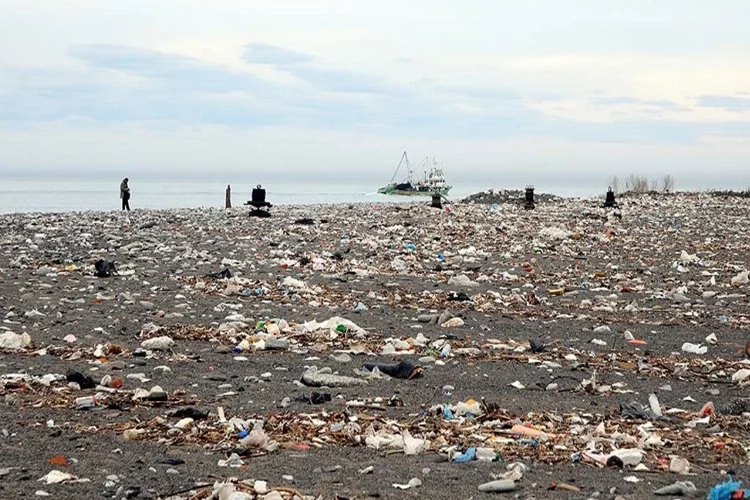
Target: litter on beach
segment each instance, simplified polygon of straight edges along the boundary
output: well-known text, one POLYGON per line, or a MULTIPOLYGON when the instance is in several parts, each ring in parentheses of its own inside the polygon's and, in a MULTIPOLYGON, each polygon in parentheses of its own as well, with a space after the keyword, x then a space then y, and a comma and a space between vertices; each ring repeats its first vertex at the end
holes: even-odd
POLYGON ((251 220, 242 208, 138 211, 125 218, 104 213, 0 215, 0 312, 0 436, 6 450, 0 482, 37 478, 50 495, 65 488, 93 496, 140 498, 316 498, 319 481, 343 482, 356 494, 402 490, 420 495, 448 474, 466 473, 466 493, 522 491, 541 499, 551 491, 606 495, 611 488, 644 496, 693 494, 723 483, 728 472, 746 471, 749 363, 745 355, 749 323, 746 273, 750 244, 746 239, 723 240, 726 234, 748 233, 748 218, 727 217, 750 209, 746 199, 683 194, 619 197, 619 218, 596 200, 536 196, 533 210, 478 195, 446 212, 418 202, 399 205, 279 206, 269 218, 251 220), (664 223, 677 214, 692 221, 677 232, 664 223), (565 475, 540 481, 553 467, 565 475), (497 468, 475 468, 478 462, 492 462, 497 468))

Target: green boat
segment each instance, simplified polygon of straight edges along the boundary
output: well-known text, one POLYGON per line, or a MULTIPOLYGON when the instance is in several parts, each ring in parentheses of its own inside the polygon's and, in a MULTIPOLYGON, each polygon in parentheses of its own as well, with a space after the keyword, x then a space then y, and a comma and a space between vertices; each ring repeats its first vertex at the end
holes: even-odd
POLYGON ((421 165, 424 169, 424 179, 414 180, 414 173, 408 158, 406 151, 404 151, 398 165, 391 182, 378 190, 378 194, 393 195, 418 195, 431 196, 434 194, 447 195, 452 186, 447 185, 445 179, 442 168, 439 167, 437 161, 434 159, 425 158, 421 165), (403 165, 407 171, 407 177, 403 181, 395 182, 403 165))

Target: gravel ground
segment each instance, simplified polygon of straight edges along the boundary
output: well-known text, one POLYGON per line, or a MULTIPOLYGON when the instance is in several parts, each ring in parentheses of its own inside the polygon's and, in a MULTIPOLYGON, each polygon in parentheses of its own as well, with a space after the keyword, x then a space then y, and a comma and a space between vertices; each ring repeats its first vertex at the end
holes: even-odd
POLYGON ((741 479, 747 475, 748 420, 742 413, 746 389, 731 379, 742 368, 748 327, 748 298, 740 273, 749 267, 747 201, 677 196, 633 198, 623 205, 620 218, 599 208, 596 200, 561 200, 533 211, 458 204, 445 213, 421 205, 281 207, 268 219, 248 218, 244 211, 208 209, 67 214, 0 215, 0 332, 28 333, 32 345, 0 351, 0 374, 26 374, 25 383, 0 378, 0 498, 25 498, 47 493, 53 498, 201 498, 201 485, 230 479, 259 480, 321 498, 483 498, 477 488, 517 461, 529 466, 514 492, 501 495, 524 498, 651 498, 653 490, 680 480, 693 481, 701 497, 732 470, 741 479), (406 359, 424 367, 422 378, 372 380, 365 386, 312 388, 298 382, 312 365, 352 377, 365 362, 390 363, 406 359), (660 435, 664 442, 644 449, 645 472, 630 466, 602 467, 579 460, 589 446, 606 455, 616 447, 639 447, 643 433, 660 435), (77 389, 61 379, 44 386, 38 378, 73 370, 99 381, 106 375, 124 380, 121 389, 93 409, 76 409, 75 398, 108 393, 101 388, 77 389), (221 428, 219 407, 227 418, 266 419, 265 430, 280 446, 275 451, 241 449, 235 432, 221 428), (370 422, 380 431, 429 439, 432 443, 418 457, 371 448, 359 439, 370 422), (277 335, 290 342, 282 349, 234 349, 244 337, 252 343, 267 336, 255 321, 277 318, 291 325, 277 335), (647 406, 650 393, 675 421, 624 420, 620 407, 635 401, 647 406), (497 462, 452 463, 447 456, 471 446, 490 446, 500 454, 497 462), (305 331, 299 325, 336 316, 351 320, 365 332, 305 331), (469 400, 484 401, 482 415, 445 421, 441 408, 469 400), (508 432, 512 423, 539 426, 556 435, 548 441, 523 441, 508 432), (209 416, 180 431, 170 413, 183 408, 209 411, 209 416), (133 401, 133 390, 159 385, 169 396, 166 402, 133 401), (175 343, 165 351, 142 351, 144 338, 169 335, 175 343), (98 258, 116 261, 118 276, 95 278, 93 264, 98 258), (445 327, 418 317, 448 311, 461 320, 459 326, 445 327), (37 481, 53 469, 74 475, 79 481, 53 484, 37 481), (692 466, 689 477, 669 472, 670 457, 686 457, 692 466), (428 345, 409 344, 411 355, 383 348, 423 335, 428 345), (245 452, 240 469, 217 465, 234 451, 245 452), (709 400, 718 411, 705 422, 693 422, 709 400), (361 423, 360 432, 334 431, 331 423, 361 423), (309 400, 313 391, 329 393, 332 401, 314 405, 309 400), (576 485, 580 492, 549 490, 554 481, 576 485), (419 477, 421 485, 405 492, 392 486, 419 477), (686 342, 708 347, 705 355, 684 352, 686 342), (125 439, 125 429, 145 429, 140 440, 125 439), (528 340, 547 345, 543 353, 531 353, 528 340), (229 267, 231 279, 206 276, 229 267), (444 358, 439 354, 446 339, 454 351, 444 358), (604 423, 606 434, 594 440, 597 424, 604 423), (232 325, 231 315, 242 315, 244 326, 232 325), (505 422, 493 428, 479 427, 493 419, 505 422), (616 432, 636 437, 628 445, 616 432), (49 463, 62 455, 66 465, 49 463), (149 323, 163 328, 150 334, 149 323), (355 399, 366 407, 346 406, 355 399))

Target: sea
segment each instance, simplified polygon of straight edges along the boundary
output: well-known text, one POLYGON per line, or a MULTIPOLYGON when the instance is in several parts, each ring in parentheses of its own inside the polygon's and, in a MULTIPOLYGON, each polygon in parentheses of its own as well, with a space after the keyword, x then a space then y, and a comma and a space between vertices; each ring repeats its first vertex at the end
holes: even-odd
MULTIPOLYGON (((120 210, 119 190, 120 179, 103 180, 54 178, 36 178, 32 179, 0 177, 0 213, 73 212, 120 210)), ((373 183, 353 182, 297 182, 280 179, 263 186, 267 189, 267 200, 274 205, 293 205, 367 203, 407 203, 426 198, 418 197, 381 195, 377 193, 378 185, 373 183)), ((206 181, 202 179, 173 181, 133 177, 130 181, 131 194, 130 205, 132 210, 141 209, 195 208, 210 207, 224 208, 226 183, 206 181)), ((536 185, 535 189, 537 193, 545 192, 567 197, 603 197, 607 186, 584 186, 536 185)), ((485 184, 455 184, 447 196, 451 200, 460 200, 472 194, 493 189, 523 189, 523 186, 485 184)), ((254 183, 231 184, 232 206, 240 206, 250 199, 254 183)))

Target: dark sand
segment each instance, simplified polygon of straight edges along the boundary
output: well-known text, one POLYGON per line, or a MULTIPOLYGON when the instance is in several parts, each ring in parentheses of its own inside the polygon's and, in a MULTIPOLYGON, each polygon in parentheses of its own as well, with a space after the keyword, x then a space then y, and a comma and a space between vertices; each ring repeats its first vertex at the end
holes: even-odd
MULTIPOLYGON (((599 209, 593 199, 542 204, 533 212, 458 204, 450 214, 415 205, 290 207, 274 208, 270 219, 248 218, 244 210, 134 211, 127 220, 121 213, 0 215, 0 310, 6 330, 29 334, 34 345, 20 351, 0 350, 0 374, 23 373, 38 377, 77 370, 98 381, 107 374, 124 379, 123 392, 93 410, 75 410, 74 398, 97 394, 97 389, 72 390, 66 383, 0 383, 0 471, 0 498, 32 498, 39 489, 56 498, 190 498, 200 485, 233 478, 268 481, 268 487, 289 486, 306 495, 327 498, 484 498, 476 487, 518 460, 530 467, 515 491, 501 496, 524 498, 651 498, 653 490, 682 479, 694 482, 701 498, 730 471, 747 478, 748 420, 725 412, 748 392, 733 381, 749 334, 747 286, 729 284, 749 263, 747 201, 683 196, 627 199, 620 220, 599 209), (647 406, 649 393, 656 393, 663 409, 684 409, 675 422, 651 422, 664 444, 645 450, 646 472, 574 462, 598 424, 605 421, 607 440, 617 431, 641 439, 637 427, 647 421, 621 421, 620 404, 636 401, 647 406), (379 355, 388 338, 411 339, 421 333, 433 342, 447 335, 454 353, 441 364, 426 364, 423 378, 371 380, 365 387, 310 389, 298 383, 307 366, 329 367, 349 377, 366 362, 412 361, 437 352, 417 347, 415 355, 379 355), (250 320, 281 318, 293 325, 340 315, 367 330, 366 336, 290 333, 291 350, 231 352, 237 340, 217 332, 226 317, 237 312, 250 320), (310 416, 323 421, 343 422, 356 415, 363 431, 372 420, 381 428, 409 428, 413 437, 436 439, 440 428, 447 442, 416 457, 369 448, 324 426, 298 425, 310 416), (263 456, 245 457, 242 469, 217 466, 239 444, 235 432, 223 431, 216 410, 221 406, 227 418, 281 418, 289 425, 264 428, 281 448, 263 456), (475 426, 491 417, 509 422, 494 435, 505 439, 511 423, 543 424, 559 437, 536 444, 483 444, 477 435, 493 436, 493 430, 475 426), (432 406, 472 399, 497 405, 496 413, 457 423, 426 414, 432 406), (163 326, 176 343, 170 351, 135 357, 146 322, 163 326), (447 463, 446 446, 493 446, 503 458, 497 462, 447 463), (188 406, 212 412, 192 430, 178 431, 169 412, 188 406), (451 328, 417 322, 419 314, 448 310, 461 317, 465 325, 451 328), (132 390, 160 385, 169 395, 168 403, 133 402, 132 390), (122 276, 93 278, 91 264, 99 258, 115 260, 122 276), (37 480, 54 468, 91 481, 48 485, 37 480), (245 279, 225 296, 227 281, 206 279, 206 273, 226 268, 245 279), (689 459, 694 476, 679 476, 667 471, 670 455, 689 459), (707 424, 685 427, 708 400, 720 411, 707 424), (713 332, 719 341, 700 356, 682 352, 683 342, 701 344, 713 332), (372 351, 342 363, 330 357, 359 344, 372 351), (346 401, 383 398, 380 409, 346 409, 346 401), (313 391, 329 392, 334 400, 318 406, 301 400, 313 391), (96 361, 94 347, 111 342, 124 350, 96 361), (291 275, 315 290, 291 292, 282 280, 291 275), (149 430, 141 441, 124 440, 123 431, 137 426, 149 430), (611 386, 602 393, 579 386, 596 371, 597 384, 611 386), (548 491, 555 480, 577 485, 581 492, 548 491), (527 351, 529 338, 550 344, 544 354, 527 351), (422 486, 405 492, 391 486, 420 477, 422 486), (448 285, 449 277, 464 274, 478 286, 448 285), (683 250, 702 260, 675 267, 683 250), (539 233, 550 226, 566 231, 559 240, 539 233), (448 301, 450 291, 467 293, 473 301, 448 301), (520 348, 515 351, 491 348, 493 340, 520 348), (528 360, 557 362, 561 367, 546 369, 528 360), (50 465, 49 458, 66 456, 68 466, 50 465), (630 344, 623 338, 626 330, 646 345, 630 344), (148 383, 124 378, 133 373, 145 373, 148 383), (462 347, 477 347, 475 355, 454 352, 462 347), (294 224, 301 217, 313 217, 314 225, 294 224), (547 292, 562 286, 568 291, 560 297, 547 292), (395 395, 404 406, 385 405, 395 395), (559 389, 544 390, 558 376, 559 389), (369 310, 353 312, 359 301, 369 310), (371 475, 357 472, 372 465, 371 475), (265 285, 262 295, 250 292, 265 285), (611 331, 593 331, 606 324, 611 331), (456 388, 445 396, 443 386, 456 388)), ((596 449, 607 454, 613 446, 600 440, 596 449)))

